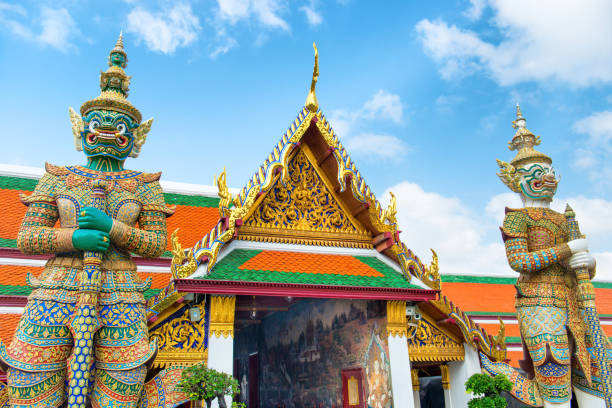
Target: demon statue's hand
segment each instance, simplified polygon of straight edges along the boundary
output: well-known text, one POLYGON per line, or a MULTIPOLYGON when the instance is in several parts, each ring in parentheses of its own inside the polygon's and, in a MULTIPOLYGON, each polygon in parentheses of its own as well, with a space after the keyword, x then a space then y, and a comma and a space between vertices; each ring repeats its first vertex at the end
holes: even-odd
POLYGON ((104 232, 108 234, 112 228, 113 222, 112 218, 102 211, 92 207, 85 207, 81 209, 78 220, 79 228, 82 229, 87 229, 96 230, 104 232))
POLYGON ((86 251, 105 252, 108 248, 110 244, 110 238, 108 233, 96 230, 86 229, 79 229, 74 231, 72 238, 73 246, 78 249, 86 251))

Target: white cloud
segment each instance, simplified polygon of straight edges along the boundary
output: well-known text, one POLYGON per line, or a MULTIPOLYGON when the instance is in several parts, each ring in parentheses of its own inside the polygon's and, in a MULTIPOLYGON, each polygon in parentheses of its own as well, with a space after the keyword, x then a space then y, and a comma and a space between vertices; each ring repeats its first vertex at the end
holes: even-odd
POLYGON ((399 95, 390 93, 380 89, 373 97, 364 104, 362 111, 363 116, 367 118, 374 118, 389 119, 396 123, 401 123, 403 118, 403 107, 399 95))
MULTIPOLYGON (((612 26, 609 22, 612 17, 612 2, 604 0, 594 0, 578 2, 551 0, 534 1, 530 0, 505 1, 501 0, 489 0, 485 3, 492 9, 493 17, 489 23, 499 34, 500 41, 490 41, 480 34, 440 20, 423 19, 417 23, 416 30, 426 51, 440 66, 440 74, 447 79, 454 78, 480 71, 486 72, 501 85, 509 85, 525 81, 539 81, 556 80, 578 86, 585 86, 595 83, 612 81, 612 26)), ((467 14, 475 18, 482 16, 484 1, 473 1, 467 14)))
POLYGON ((470 6, 463 14, 471 20, 479 20, 482 15, 486 5, 486 1, 484 0, 470 0, 470 6))
POLYGON ((578 140, 578 145, 575 150, 573 166, 586 171, 590 180, 604 187, 612 186, 612 164, 610 164, 609 158, 612 151, 612 111, 603 111, 594 113, 589 116, 579 120, 573 125, 573 129, 576 133, 583 134, 587 136, 585 140, 578 140))
POLYGON ((289 31, 289 25, 280 15, 285 11, 286 7, 283 1, 277 0, 217 0, 218 10, 218 17, 235 25, 238 21, 245 20, 255 20, 263 26, 269 28, 277 28, 285 31, 289 31))
POLYGON ((298 8, 305 14, 308 24, 312 26, 317 26, 322 23, 323 19, 320 13, 316 10, 315 6, 314 1, 311 1, 309 5, 305 5, 298 8))
POLYGON ((465 97, 458 95, 441 95, 436 98, 436 106, 439 111, 447 113, 452 112, 454 106, 461 103, 465 101, 465 97))
POLYGON ((64 8, 60 8, 56 9, 43 6, 40 10, 40 16, 35 19, 28 19, 27 11, 23 7, 0 2, 0 24, 8 29, 14 34, 25 39, 41 44, 53 47, 63 52, 75 49, 77 47, 71 42, 71 38, 81 34, 74 20, 68 11, 64 8), (35 29, 39 27, 40 31, 38 34, 35 29))
POLYGON ((153 13, 141 7, 137 7, 128 14, 128 31, 136 34, 139 42, 144 41, 150 50, 167 54, 171 54, 179 47, 184 47, 194 42, 197 38, 200 26, 198 17, 193 13, 190 5, 185 3, 176 3, 171 9, 153 13))
POLYGON ((359 154, 367 154, 371 158, 399 159, 409 151, 409 147, 400 139, 391 135, 363 131, 364 122, 379 120, 388 120, 400 125, 403 121, 403 105, 399 96, 380 89, 357 110, 342 109, 331 111, 328 116, 335 133, 339 136, 349 152, 359 154))
POLYGON ((514 274, 507 265, 503 243, 497 231, 497 226, 494 220, 473 213, 457 198, 443 196, 437 193, 424 191, 422 187, 414 183, 404 181, 388 189, 385 193, 386 198, 389 190, 393 191, 397 198, 399 228, 402 230, 402 241, 420 257, 423 262, 428 262, 431 256, 429 248, 433 248, 438 253, 441 273, 446 274, 471 275, 499 275, 510 276, 514 274), (497 237, 490 239, 486 237, 497 237))
POLYGON ((397 158, 405 155, 409 149, 403 141, 396 137, 390 135, 369 133, 362 133, 355 137, 350 137, 346 139, 345 146, 351 154, 356 154, 371 155, 378 158, 389 159, 397 159, 397 158))
POLYGON ((77 31, 76 24, 66 9, 54 9, 43 7, 41 11, 41 20, 42 32, 37 37, 40 42, 45 43, 55 48, 60 49, 69 45, 68 39, 71 33, 77 31))
MULTIPOLYGON (((471 211, 461 200, 425 190, 415 183, 405 181, 386 189, 383 199, 388 200, 388 191, 393 191, 397 198, 399 228, 403 231, 401 240, 425 262, 429 262, 430 256, 429 248, 433 248, 438 253, 441 273, 461 275, 507 276, 518 277, 517 273, 511 270, 507 263, 504 247, 498 227, 503 223, 504 207, 518 208, 522 207, 518 195, 510 192, 493 196, 485 206, 483 211, 471 211)), ((598 262, 597 280, 612 281, 612 248, 609 237, 612 233, 612 201, 575 196, 575 197, 555 199, 553 209, 563 212, 566 201, 570 203, 576 212, 582 233, 587 234, 590 248, 598 262)))

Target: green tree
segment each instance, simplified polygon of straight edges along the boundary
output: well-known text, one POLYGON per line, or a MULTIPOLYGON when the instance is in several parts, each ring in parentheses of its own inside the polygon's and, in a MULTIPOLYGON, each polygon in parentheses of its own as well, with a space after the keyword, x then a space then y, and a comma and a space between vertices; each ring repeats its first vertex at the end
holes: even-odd
MULTIPOLYGON (((240 392, 238 382, 231 375, 208 368, 205 364, 202 363, 183 369, 181 380, 178 385, 177 388, 186 393, 192 401, 205 401, 208 408, 210 408, 215 398, 218 398, 219 408, 226 408, 227 406, 225 399, 226 395, 234 396, 240 392)), ((243 408, 246 406, 242 403, 232 402, 232 408, 243 408)))
POLYGON ((499 394, 503 391, 510 391, 514 385, 507 379, 506 375, 498 375, 495 377, 491 377, 485 374, 474 374, 465 382, 466 391, 472 393, 477 396, 468 402, 468 408, 506 408, 507 404, 506 399, 499 394))

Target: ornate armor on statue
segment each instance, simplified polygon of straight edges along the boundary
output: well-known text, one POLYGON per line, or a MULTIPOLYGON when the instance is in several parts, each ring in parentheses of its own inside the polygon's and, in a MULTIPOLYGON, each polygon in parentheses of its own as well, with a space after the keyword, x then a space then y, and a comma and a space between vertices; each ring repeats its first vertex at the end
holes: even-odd
POLYGON ((590 280, 595 272, 595 261, 588 251, 587 240, 581 237, 570 206, 563 215, 549 208, 557 187, 558 181, 548 156, 534 149, 541 141, 526 128, 526 122, 517 104, 517 119, 512 123, 517 130, 509 146, 511 150, 517 150, 517 154, 510 164, 497 160, 501 170, 498 176, 513 191, 520 195, 525 208, 507 210, 501 230, 509 266, 520 274, 516 284, 516 311, 526 359, 520 362, 528 377, 502 362, 492 362, 481 354, 483 370, 492 375, 506 374, 513 383, 512 394, 526 404, 534 406, 569 408, 573 390, 581 407, 603 407, 610 379, 607 353, 607 340, 603 337, 594 304, 594 293, 590 280))
POLYGON ((122 169, 125 158, 137 156, 151 126, 152 119, 141 124, 141 114, 126 100, 130 78, 124 72, 127 60, 121 35, 109 57, 109 68, 100 78, 101 96, 83 104, 80 115, 70 109, 76 148, 85 152, 88 161, 86 166, 46 166, 46 172, 31 195, 21 199, 28 208, 18 236, 18 246, 23 252, 31 254, 53 254, 39 277, 28 276, 28 283, 33 289, 11 345, 0 345, 0 359, 7 367, 9 400, 13 407, 86 407, 135 407, 140 399, 147 370, 146 365, 156 352, 155 343, 149 343, 143 293, 151 284, 139 279, 131 253, 146 257, 159 257, 166 248, 166 219, 173 211, 166 206, 159 182, 160 173, 150 174, 122 169))

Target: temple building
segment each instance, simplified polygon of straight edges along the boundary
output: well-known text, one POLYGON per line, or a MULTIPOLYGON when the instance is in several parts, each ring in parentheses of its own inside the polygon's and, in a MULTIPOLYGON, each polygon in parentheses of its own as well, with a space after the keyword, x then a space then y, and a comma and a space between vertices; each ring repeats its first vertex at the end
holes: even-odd
MULTIPOLYGON (((441 377, 445 407, 466 407, 468 398, 463 385, 470 375, 481 371, 479 352, 496 361, 507 361, 516 366, 522 355, 514 305, 514 279, 444 275, 444 261, 433 252, 431 264, 426 264, 400 240, 400 229, 406 242, 419 238, 410 235, 410 226, 397 226, 395 196, 387 208, 382 207, 320 109, 315 92, 318 69, 317 62, 307 102, 277 142, 269 138, 271 151, 241 190, 229 190, 225 171, 219 176, 215 187, 162 182, 166 203, 177 206, 168 223, 168 232, 174 232, 162 257, 154 259, 134 258, 141 278, 152 278, 152 286, 146 294, 149 337, 156 340, 159 350, 151 367, 155 369, 204 361, 211 367, 234 375, 241 385, 240 399, 250 407, 418 407, 427 393, 419 391, 426 378, 441 377)), ((0 220, 0 340, 9 344, 31 288, 26 285, 27 273, 38 274, 48 257, 22 254, 16 247, 16 235, 27 208, 20 203, 19 193, 32 191, 43 171, 5 165, 0 167, 0 199, 4 213, 0 220)), ((612 285, 596 284, 599 309, 606 331, 612 318, 612 285)))

